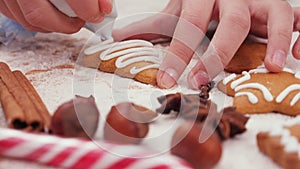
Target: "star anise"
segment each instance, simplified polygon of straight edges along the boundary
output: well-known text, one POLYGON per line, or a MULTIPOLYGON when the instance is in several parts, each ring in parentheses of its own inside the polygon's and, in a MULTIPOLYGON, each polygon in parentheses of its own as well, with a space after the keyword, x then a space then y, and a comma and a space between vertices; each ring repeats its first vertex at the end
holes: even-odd
POLYGON ((170 114, 173 110, 176 114, 176 115, 186 119, 190 119, 195 120, 195 119, 199 122, 204 122, 210 114, 209 122, 212 126, 210 127, 215 127, 221 139, 224 140, 244 132, 246 129, 245 125, 249 119, 241 114, 237 112, 234 107, 225 108, 221 113, 217 112, 217 105, 210 100, 202 98, 201 95, 195 94, 190 94, 186 95, 179 93, 175 93, 177 94, 172 94, 158 98, 159 102, 162 104, 161 107, 157 109, 157 112, 164 114, 170 114))
POLYGON ((218 133, 221 138, 222 139, 224 140, 236 136, 234 135, 240 134, 246 131, 246 126, 245 126, 249 118, 240 113, 237 112, 235 107, 228 107, 223 110, 223 114, 220 122, 218 126, 218 133))

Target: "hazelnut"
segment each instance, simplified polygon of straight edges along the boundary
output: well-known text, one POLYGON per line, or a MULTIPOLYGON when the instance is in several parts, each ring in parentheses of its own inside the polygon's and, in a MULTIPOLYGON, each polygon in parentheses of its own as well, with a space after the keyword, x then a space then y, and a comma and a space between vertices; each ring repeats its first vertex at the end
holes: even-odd
POLYGON ((53 133, 59 135, 69 137, 92 138, 94 135, 98 127, 99 116, 99 112, 96 105, 94 98, 91 96, 88 98, 77 96, 76 98, 69 101, 59 106, 52 117, 51 126, 53 133))
POLYGON ((158 114, 144 107, 136 105, 132 103, 128 102, 124 102, 112 107, 107 117, 106 122, 104 126, 104 139, 110 141, 125 144, 137 144, 141 142, 142 138, 146 137, 149 130, 149 124, 158 114))
POLYGON ((214 133, 206 140, 201 144, 199 141, 200 134, 203 128, 203 124, 191 122, 186 122, 178 128, 173 136, 171 144, 172 148, 171 149, 171 153, 184 159, 190 163, 194 168, 199 169, 209 169, 213 167, 220 159, 222 151, 221 143, 217 135, 214 133))

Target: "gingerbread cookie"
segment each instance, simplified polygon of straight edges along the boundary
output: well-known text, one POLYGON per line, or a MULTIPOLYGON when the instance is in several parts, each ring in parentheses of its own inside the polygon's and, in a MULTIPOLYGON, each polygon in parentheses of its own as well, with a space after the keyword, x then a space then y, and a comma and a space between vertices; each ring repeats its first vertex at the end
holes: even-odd
POLYGON ((116 74, 123 77, 132 78, 143 83, 156 85, 156 75, 160 64, 162 60, 162 55, 159 50, 154 48, 152 43, 142 40, 131 40, 119 42, 113 42, 113 40, 108 40, 90 47, 84 50, 84 56, 81 62, 84 66, 95 68, 97 68, 102 71, 116 74))
POLYGON ((271 158, 272 160, 285 169, 299 169, 300 167, 300 148, 299 150, 300 144, 300 136, 299 132, 300 128, 300 116, 298 116, 298 117, 290 121, 283 125, 273 129, 271 131, 267 132, 262 132, 258 133, 257 138, 257 144, 259 148, 260 151, 271 158))
POLYGON ((243 72, 244 71, 249 71, 249 70, 257 68, 258 66, 262 65, 263 62, 266 54, 267 45, 262 43, 248 42, 244 42, 240 47, 230 62, 225 68, 224 70, 231 73, 237 73, 239 74, 243 72))
POLYGON ((294 116, 300 114, 300 72, 295 74, 292 70, 288 69, 284 69, 284 71, 279 73, 269 73, 266 69, 255 69, 248 72, 244 72, 240 75, 232 74, 226 78, 218 84, 218 88, 225 93, 230 96, 234 96, 234 100, 233 104, 237 109, 238 112, 250 114, 260 113, 275 112, 279 112, 285 114, 294 116))

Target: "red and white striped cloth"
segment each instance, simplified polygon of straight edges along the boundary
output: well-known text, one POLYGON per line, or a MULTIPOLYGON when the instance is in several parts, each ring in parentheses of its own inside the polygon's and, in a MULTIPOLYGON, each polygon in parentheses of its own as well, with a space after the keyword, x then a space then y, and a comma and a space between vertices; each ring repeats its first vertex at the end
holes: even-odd
POLYGON ((10 129, 0 129, 0 155, 4 156, 37 162, 47 165, 75 169, 117 169, 128 168, 132 169, 136 168, 140 169, 144 168, 151 169, 170 169, 175 168, 188 169, 193 168, 184 161, 176 157, 168 155, 160 155, 154 156, 152 152, 139 146, 125 145, 119 145, 100 142, 95 143, 91 141, 87 141, 76 139, 69 139, 46 135, 32 134, 10 129), (152 155, 153 157, 146 157, 152 155), (143 156, 144 158, 138 158, 143 156))

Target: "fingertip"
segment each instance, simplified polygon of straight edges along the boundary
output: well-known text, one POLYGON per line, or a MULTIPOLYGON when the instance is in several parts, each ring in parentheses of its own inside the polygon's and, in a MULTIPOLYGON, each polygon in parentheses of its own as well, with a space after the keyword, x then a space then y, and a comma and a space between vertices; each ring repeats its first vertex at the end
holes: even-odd
POLYGON ((276 51, 272 54, 271 55, 267 55, 264 62, 267 69, 272 72, 278 72, 282 71, 283 68, 285 64, 286 56, 285 52, 281 50, 278 50, 276 51))
POLYGON ((173 69, 169 68, 165 70, 159 70, 157 74, 157 85, 161 88, 167 89, 173 87, 177 84, 177 72, 173 69))
POLYGON ((195 73, 191 72, 190 73, 188 76, 189 87, 193 89, 199 89, 201 85, 204 85, 209 83, 210 81, 210 79, 207 73, 208 72, 202 71, 204 70, 200 70, 195 73))
POLYGON ((299 60, 300 60, 300 34, 294 45, 292 51, 292 53, 294 57, 295 58, 299 60))
POLYGON ((113 6, 113 1, 111 0, 99 0, 99 7, 102 13, 106 14, 110 14, 112 12, 113 6))

